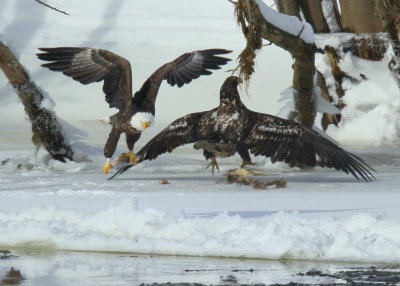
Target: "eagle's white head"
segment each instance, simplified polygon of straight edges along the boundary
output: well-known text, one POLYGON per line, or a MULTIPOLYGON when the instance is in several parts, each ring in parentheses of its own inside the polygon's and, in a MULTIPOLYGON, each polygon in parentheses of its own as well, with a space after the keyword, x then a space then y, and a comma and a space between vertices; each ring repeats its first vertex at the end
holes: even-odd
POLYGON ((149 112, 136 112, 132 117, 130 123, 132 127, 140 131, 142 131, 149 127, 153 125, 155 117, 149 112))

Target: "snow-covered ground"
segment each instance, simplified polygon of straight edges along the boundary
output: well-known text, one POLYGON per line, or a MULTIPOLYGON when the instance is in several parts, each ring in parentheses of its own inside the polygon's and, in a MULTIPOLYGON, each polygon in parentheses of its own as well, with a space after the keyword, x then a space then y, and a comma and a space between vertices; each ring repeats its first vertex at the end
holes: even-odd
MULTIPOLYGON (((0 152, 0 160, 7 160, 0 170, 0 225, 1 229, 0 246, 12 248, 42 248, 87 251, 133 252, 158 254, 260 258, 271 259, 294 259, 344 261, 400 262, 400 210, 397 205, 400 198, 398 190, 400 158, 395 156, 398 149, 363 150, 360 154, 377 170, 377 180, 369 183, 359 182, 349 175, 322 169, 299 171, 269 164, 266 160, 255 158, 259 169, 272 173, 261 180, 285 179, 289 185, 282 189, 256 190, 251 187, 225 183, 221 174, 211 175, 209 170, 204 170, 205 163, 201 154, 196 154, 188 148, 181 150, 181 154, 169 154, 135 168, 115 180, 107 180, 108 176, 100 173, 103 158, 100 149, 91 151, 92 163, 82 162, 65 164, 46 159, 47 155, 40 152, 37 161, 33 160, 32 152, 0 152), (160 179, 167 179, 171 184, 159 184, 160 179)), ((221 160, 221 172, 236 167, 240 161, 237 157, 221 160)))
MULTIPOLYGON (((228 184, 223 179, 222 173, 238 166, 241 160, 237 157, 220 160, 221 172, 212 177, 200 152, 187 146, 131 169, 116 180, 107 180, 100 169, 104 162, 102 150, 109 128, 98 124, 97 119, 113 113, 104 101, 100 85, 83 86, 60 74, 53 73, 39 67, 41 63, 34 57, 38 47, 75 45, 108 48, 132 60, 134 85, 138 87, 157 67, 186 51, 214 47, 232 49, 234 60, 243 47, 243 37, 233 18, 233 9, 229 1, 161 0, 132 1, 116 0, 102 2, 61 0, 51 4, 72 14, 66 17, 32 1, 2 0, 0 33, 19 52, 21 60, 36 81, 54 100, 57 115, 79 127, 88 137, 80 137, 74 146, 92 161, 61 163, 50 159, 42 149, 36 156, 30 141, 30 125, 24 119, 23 107, 1 74, 0 123, 0 249, 47 252, 52 250, 114 252, 241 258, 288 259, 322 261, 400 263, 400 191, 400 148, 396 146, 398 139, 399 92, 388 72, 382 69, 384 62, 369 70, 363 61, 350 57, 342 64, 350 74, 361 70, 369 79, 350 92, 340 129, 329 128, 328 134, 368 162, 376 171, 376 182, 359 182, 349 175, 332 170, 318 169, 303 171, 277 164, 272 165, 265 158, 254 158, 257 168, 272 173, 259 180, 285 179, 288 187, 280 189, 256 190, 248 186, 228 184), (160 179, 167 179, 171 184, 160 184, 160 179), (361 115, 364 121, 356 120, 361 115)), ((217 105, 220 85, 227 74, 223 71, 235 67, 236 63, 232 61, 229 66, 209 77, 203 77, 180 89, 162 85, 157 103, 156 127, 143 134, 137 149, 172 120, 190 112, 211 109, 217 105)), ((262 112, 276 114, 281 106, 278 102, 280 92, 291 85, 290 55, 269 45, 258 55, 258 69, 249 89, 250 98, 242 91, 243 99, 248 108, 262 112)), ((40 277, 36 258, 22 261, 31 277, 40 277)), ((123 139, 117 152, 125 151, 123 139)), ((323 59, 319 59, 318 66, 323 69, 323 59)))

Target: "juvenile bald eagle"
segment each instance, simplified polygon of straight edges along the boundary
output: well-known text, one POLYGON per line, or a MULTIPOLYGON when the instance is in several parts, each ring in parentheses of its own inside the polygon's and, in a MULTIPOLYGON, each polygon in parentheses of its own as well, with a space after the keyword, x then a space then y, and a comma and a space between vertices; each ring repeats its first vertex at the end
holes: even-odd
POLYGON ((118 108, 118 112, 109 118, 109 123, 113 125, 104 148, 104 155, 107 159, 103 169, 103 173, 108 173, 111 166, 111 159, 116 149, 121 133, 126 133, 126 141, 129 152, 125 153, 131 163, 136 163, 136 156, 133 152, 134 145, 140 137, 142 131, 153 124, 155 113, 155 102, 160 85, 165 78, 171 86, 176 85, 180 87, 203 75, 210 75, 212 70, 220 69, 220 65, 225 65, 230 59, 218 55, 230 53, 231 51, 223 49, 213 49, 199 50, 183 54, 174 60, 163 65, 154 72, 144 83, 139 91, 132 96, 132 88, 131 67, 129 61, 122 57, 107 50, 83 47, 60 47, 56 48, 39 48, 43 53, 37 53, 39 59, 52 62, 41 65, 53 71, 58 71, 85 85, 94 82, 104 81, 103 90, 105 94, 105 99, 110 108, 118 108))
MULTIPOLYGON (((273 163, 280 161, 286 162, 292 167, 311 167, 318 166, 332 168, 349 173, 359 180, 361 178, 368 182, 375 177, 370 172, 374 170, 362 159, 338 146, 316 132, 298 123, 270 115, 256 112, 247 109, 241 101, 237 88, 240 79, 232 75, 226 79, 220 90, 220 106, 209 111, 189 114, 176 120, 152 139, 138 152, 139 162, 146 160, 152 160, 166 152, 171 152, 176 148, 182 145, 202 141, 213 143, 221 143, 235 146, 238 152, 249 151, 256 156, 260 155, 270 157, 273 163)), ((123 166, 111 179, 128 170, 132 165, 123 166)))

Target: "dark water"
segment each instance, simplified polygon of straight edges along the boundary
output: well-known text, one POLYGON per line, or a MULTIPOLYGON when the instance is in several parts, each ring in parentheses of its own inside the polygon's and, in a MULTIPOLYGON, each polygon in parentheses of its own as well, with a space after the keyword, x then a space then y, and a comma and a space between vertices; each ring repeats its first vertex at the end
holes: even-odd
POLYGON ((13 250, 0 250, 0 285, 75 285, 121 285, 186 286, 219 285, 333 285, 400 285, 400 269, 399 265, 359 263, 336 263, 309 261, 277 261, 249 259, 238 259, 195 257, 159 256, 113 253, 74 252, 13 250))

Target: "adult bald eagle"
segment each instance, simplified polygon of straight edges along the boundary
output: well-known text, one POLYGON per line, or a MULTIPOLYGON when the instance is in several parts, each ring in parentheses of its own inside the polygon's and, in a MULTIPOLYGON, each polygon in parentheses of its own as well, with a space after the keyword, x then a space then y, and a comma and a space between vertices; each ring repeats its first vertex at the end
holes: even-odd
MULTIPOLYGON (((338 146, 316 132, 298 123, 270 115, 256 112, 247 109, 241 101, 237 88, 240 79, 232 75, 226 79, 220 90, 220 106, 209 111, 193 113, 177 119, 147 143, 138 153, 139 162, 156 159, 160 154, 171 151, 182 145, 202 141, 213 143, 223 143, 230 147, 234 146, 239 153, 249 151, 256 156, 260 155, 270 157, 273 163, 280 161, 286 162, 293 167, 311 167, 318 166, 332 168, 349 173, 359 180, 361 178, 368 182, 375 177, 370 172, 374 170, 362 159, 338 146)), ((133 165, 128 165, 121 168, 111 179, 128 170, 133 165)), ((214 150, 206 150, 212 153, 214 150)))
POLYGON ((43 53, 37 53, 39 59, 52 62, 41 65, 53 71, 58 71, 85 85, 95 82, 104 81, 103 90, 105 94, 105 99, 110 108, 114 107, 120 110, 109 118, 112 128, 104 148, 104 155, 107 159, 103 169, 103 173, 108 173, 111 166, 111 159, 116 149, 121 133, 126 133, 126 141, 129 152, 125 153, 131 163, 136 163, 136 156, 133 152, 134 145, 140 137, 142 131, 153 124, 155 113, 155 102, 160 85, 165 78, 171 86, 176 85, 180 87, 203 75, 210 75, 212 70, 220 69, 220 65, 225 65, 230 59, 218 55, 230 53, 231 51, 223 49, 213 49, 199 50, 183 54, 174 60, 163 65, 154 72, 144 83, 139 91, 132 96, 132 88, 131 67, 129 61, 122 57, 107 50, 84 47, 60 47, 56 48, 39 48, 43 53))

